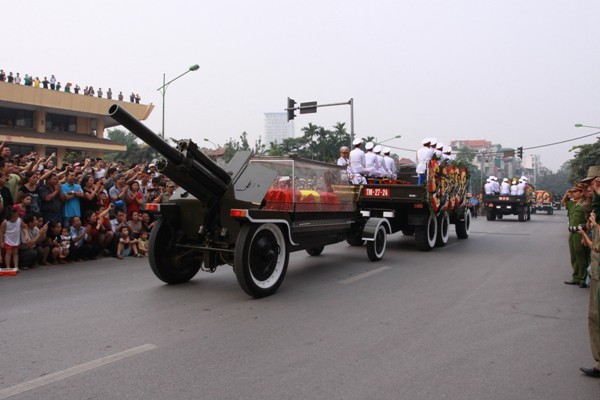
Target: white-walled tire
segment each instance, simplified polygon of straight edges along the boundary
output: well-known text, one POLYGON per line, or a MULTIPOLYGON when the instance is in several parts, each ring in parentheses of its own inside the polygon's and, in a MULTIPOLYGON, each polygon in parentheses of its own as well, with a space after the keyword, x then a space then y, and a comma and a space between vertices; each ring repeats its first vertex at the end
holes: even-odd
POLYGON ((429 251, 435 246, 437 235, 437 219, 435 214, 431 213, 425 225, 415 226, 415 240, 417 249, 423 251, 429 251))

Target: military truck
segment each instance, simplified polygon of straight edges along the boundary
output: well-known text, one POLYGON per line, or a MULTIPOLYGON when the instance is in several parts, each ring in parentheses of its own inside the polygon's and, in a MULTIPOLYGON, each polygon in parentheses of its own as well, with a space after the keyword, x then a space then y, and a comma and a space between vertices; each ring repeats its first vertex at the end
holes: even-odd
POLYGON ((506 215, 517 215, 520 222, 530 221, 531 217, 531 195, 526 192, 525 195, 490 195, 484 194, 482 202, 486 211, 486 218, 488 221, 501 220, 506 215))
POLYGON ((554 210, 554 195, 550 192, 546 190, 538 189, 534 191, 531 207, 531 213, 546 211, 548 215, 552 215, 554 210))
MULTIPOLYGON (((466 168, 446 161, 431 160, 427 169, 427 180, 425 185, 417 185, 417 175, 414 167, 399 171, 397 179, 368 179, 368 184, 360 186, 358 204, 359 208, 364 216, 369 217, 385 218, 389 223, 392 234, 401 231, 405 235, 414 236, 416 248, 422 251, 428 251, 445 245, 449 239, 450 225, 455 224, 457 238, 468 239, 471 220, 467 196, 468 172, 466 168)), ((352 245, 359 245, 360 241, 348 242, 352 245)))

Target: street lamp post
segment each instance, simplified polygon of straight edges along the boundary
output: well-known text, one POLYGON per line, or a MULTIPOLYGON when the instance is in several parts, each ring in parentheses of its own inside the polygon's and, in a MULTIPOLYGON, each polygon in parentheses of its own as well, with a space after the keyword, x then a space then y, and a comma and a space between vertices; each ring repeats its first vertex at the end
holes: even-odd
POLYGON ((388 141, 396 139, 400 139, 401 137, 401 135, 398 135, 394 136, 394 137, 383 140, 380 143, 376 138, 375 143, 380 145, 381 144, 388 141))
POLYGON ((214 147, 215 145, 215 150, 218 150, 218 146, 213 142, 206 138, 202 139, 206 142, 207 142, 213 145, 214 147))
POLYGON ((581 127, 591 128, 596 129, 600 129, 600 127, 594 126, 585 125, 581 124, 575 124, 574 126, 578 128, 581 127))
POLYGON ((166 76, 163 72, 163 85, 156 90, 161 93, 162 97, 162 128, 161 135, 164 140, 165 128, 165 99, 166 89, 170 83, 180 78, 186 74, 190 72, 195 71, 199 69, 199 64, 194 64, 188 68, 188 70, 176 77, 167 82, 166 81, 166 76))

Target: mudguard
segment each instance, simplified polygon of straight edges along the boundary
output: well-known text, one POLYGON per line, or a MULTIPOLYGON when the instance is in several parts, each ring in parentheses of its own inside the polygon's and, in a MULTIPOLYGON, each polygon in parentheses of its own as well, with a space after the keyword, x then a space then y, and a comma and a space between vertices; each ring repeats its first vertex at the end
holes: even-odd
POLYGON ((363 229, 362 234, 362 240, 369 241, 373 241, 375 237, 377 231, 379 227, 383 224, 386 230, 387 235, 392 233, 392 231, 389 222, 386 218, 369 218, 366 223, 363 229))

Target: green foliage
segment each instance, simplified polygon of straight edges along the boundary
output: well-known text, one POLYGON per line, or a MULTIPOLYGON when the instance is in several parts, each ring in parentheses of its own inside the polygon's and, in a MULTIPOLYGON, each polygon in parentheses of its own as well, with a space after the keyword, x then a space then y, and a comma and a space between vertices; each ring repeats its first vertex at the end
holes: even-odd
POLYGON ((131 163, 139 163, 146 162, 159 157, 159 154, 153 149, 141 141, 133 133, 117 128, 108 131, 108 139, 117 143, 124 144, 127 148, 125 152, 116 152, 110 153, 105 156, 105 159, 109 161, 123 161, 128 164, 131 163))
POLYGON ((334 162, 339 156, 339 148, 344 145, 350 146, 350 136, 345 127, 345 123, 338 122, 331 130, 309 123, 307 127, 302 128, 303 136, 298 138, 292 138, 284 139, 282 143, 271 143, 271 147, 267 154, 274 156, 286 155, 290 153, 297 153, 301 158, 313 159, 326 162, 334 162))
POLYGON ((570 151, 575 152, 574 158, 570 162, 570 181, 573 185, 587 176, 587 171, 590 166, 596 166, 600 165, 600 140, 596 140, 596 142, 592 144, 586 144, 573 147, 570 151))
POLYGON ((542 176, 537 179, 536 188, 546 190, 556 195, 564 194, 571 186, 569 182, 570 176, 570 162, 566 162, 556 173, 551 173, 547 175, 542 176))
POLYGON ((263 155, 266 151, 266 145, 262 143, 261 139, 255 141, 254 146, 251 148, 249 144, 246 132, 243 132, 238 141, 231 138, 225 143, 224 148, 224 154, 223 158, 225 162, 229 162, 234 155, 238 151, 244 151, 251 150, 254 154, 259 155, 263 155))

